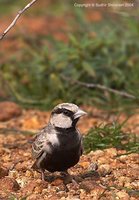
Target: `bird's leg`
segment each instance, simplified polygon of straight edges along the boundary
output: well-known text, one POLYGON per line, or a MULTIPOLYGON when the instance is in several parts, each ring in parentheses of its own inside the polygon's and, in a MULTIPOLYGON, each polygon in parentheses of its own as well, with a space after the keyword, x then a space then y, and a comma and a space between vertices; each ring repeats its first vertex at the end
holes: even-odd
POLYGON ((60 175, 64 176, 64 183, 67 184, 73 181, 71 180, 73 179, 72 176, 67 172, 69 171, 64 171, 60 173, 62 174, 60 175))
POLYGON ((42 181, 45 181, 45 176, 44 171, 45 171, 41 166, 41 162, 45 159, 46 155, 46 152, 44 152, 40 158, 36 161, 35 165, 37 166, 38 170, 35 171, 39 171, 41 173, 41 177, 42 181))
POLYGON ((45 181, 45 177, 44 170, 42 169, 40 170, 41 174, 41 180, 44 181, 45 181))
POLYGON ((41 179, 44 181, 45 180, 44 169, 38 168, 37 167, 35 162, 32 167, 34 169, 36 169, 34 170, 40 173, 41 173, 41 179))
POLYGON ((69 174, 68 171, 64 171, 60 173, 62 174, 60 175, 63 175, 65 177, 64 182, 66 184, 71 183, 71 182, 76 185, 77 185, 77 183, 72 176, 72 175, 69 174))
POLYGON ((70 175, 67 170, 66 171, 62 171, 61 174, 62 176, 66 176, 70 175))

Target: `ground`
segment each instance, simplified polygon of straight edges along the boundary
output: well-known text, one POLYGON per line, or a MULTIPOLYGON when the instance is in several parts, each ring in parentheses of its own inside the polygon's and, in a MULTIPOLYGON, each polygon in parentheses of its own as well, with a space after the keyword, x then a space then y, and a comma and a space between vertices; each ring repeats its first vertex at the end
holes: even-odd
MULTIPOLYGON (((95 200, 99 199, 104 200, 104 199, 109 200, 118 199, 125 200, 129 199, 134 200, 138 199, 139 183, 139 169, 138 171, 139 163, 139 154, 135 153, 127 154, 126 150, 118 150, 114 148, 92 151, 88 154, 82 156, 79 163, 68 171, 72 174, 77 183, 66 183, 62 176, 58 173, 53 174, 46 172, 46 181, 42 181, 38 172, 34 171, 31 167, 34 162, 31 155, 31 146, 30 142, 33 137, 33 132, 37 132, 37 130, 45 125, 48 121, 51 112, 44 112, 36 110, 24 110, 17 105, 12 103, 14 109, 8 110, 2 119, 2 111, 1 115, 0 132, 0 154, 1 158, 0 163, 0 199, 6 200, 7 199, 22 199, 24 198, 28 200, 49 199, 53 200, 62 199, 76 199, 95 200), (98 166, 98 170, 94 170, 95 162, 98 166), (28 129, 32 134, 26 133, 28 129), (16 131, 18 129, 20 132, 16 131), (7 118, 5 119, 6 114, 7 118), (24 134, 21 132, 24 131, 24 134)), ((106 112, 90 107, 83 106, 83 109, 89 112, 89 116, 81 120, 79 124, 79 128, 83 134, 86 134, 90 127, 97 125, 100 123, 107 123, 114 119, 115 116, 108 116, 106 112)), ((130 119, 125 128, 126 129, 133 129, 133 126, 137 131, 136 123, 135 122, 138 116, 130 119)), ((11 102, 5 102, 1 105, 10 108, 11 102)), ((119 119, 123 121, 124 115, 119 119)))
MULTIPOLYGON (((47 199, 56 200, 60 199, 79 200, 77 199, 86 200, 129 200, 127 199, 136 200, 139 198, 139 154, 135 153, 128 154, 125 150, 119 150, 115 148, 111 148, 103 150, 96 150, 82 156, 79 163, 74 167, 69 170, 70 174, 75 178, 76 183, 65 183, 62 176, 57 173, 51 174, 46 171, 46 181, 42 181, 38 172, 34 171, 31 167, 34 162, 31 155, 31 144, 30 142, 34 135, 38 130, 46 125, 49 119, 50 112, 41 111, 34 109, 30 109, 26 110, 17 105, 10 102, 0 103, 0 200, 17 199, 38 200, 47 199), (95 162, 98 166, 98 170, 94 170, 94 166, 95 162)), ((0 53, 1 57, 0 64, 3 65, 12 57, 14 53, 20 52, 26 45, 23 38, 28 36, 29 38, 39 36, 40 38, 48 34, 52 35, 57 39, 66 42, 67 40, 67 34, 63 34, 72 31, 72 28, 67 25, 67 22, 73 17, 70 15, 66 15, 66 17, 56 15, 50 19, 50 16, 33 16, 28 17, 23 15, 15 27, 8 33, 7 37, 2 40, 1 44, 0 53)), ((93 107, 82 106, 89 114, 79 122, 78 127, 83 135, 87 134, 89 129, 102 123, 104 124, 118 120, 120 123, 126 119, 126 114, 122 113, 118 116, 93 107)), ((128 120, 124 129, 139 135, 139 127, 138 123, 139 119, 139 114, 136 114, 128 120)), ((87 13, 88 20, 92 23, 101 20, 102 16, 99 11, 91 12, 91 11, 87 13)), ((6 17, 1 17, 0 21, 1 27, 1 32, 5 30, 15 15, 15 11, 12 16, 6 17)), ((6 98, 7 97, 2 87, 0 91, 0 97, 6 98)), ((94 31, 92 35, 94 38, 94 31)))

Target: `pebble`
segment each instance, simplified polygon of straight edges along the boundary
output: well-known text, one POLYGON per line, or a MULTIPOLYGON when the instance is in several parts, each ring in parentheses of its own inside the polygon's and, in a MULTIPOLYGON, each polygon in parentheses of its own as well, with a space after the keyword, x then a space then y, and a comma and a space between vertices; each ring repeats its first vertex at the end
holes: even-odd
POLYGON ((0 121, 7 121, 14 117, 20 116, 22 112, 22 108, 21 110, 20 106, 13 102, 6 101, 4 102, 0 102, 0 121))
POLYGON ((112 158, 116 156, 117 156, 117 152, 116 148, 108 148, 110 149, 106 149, 103 151, 111 157, 109 158, 112 158))
POLYGON ((103 156, 104 155, 104 151, 100 150, 95 150, 97 151, 92 151, 87 155, 92 156, 98 156, 96 157, 103 156))
POLYGON ((58 185, 63 184, 63 180, 59 178, 57 179, 56 179, 50 184, 54 186, 60 186, 58 185))
POLYGON ((8 175, 8 169, 1 167, 0 168, 0 178, 2 178, 8 175))
POLYGON ((116 193, 116 196, 119 197, 115 199, 125 200, 129 200, 130 198, 128 194, 124 191, 120 191, 116 193))
POLYGON ((101 176, 105 176, 111 173, 112 170, 109 164, 103 164, 99 166, 98 171, 101 176))
POLYGON ((12 178, 8 177, 3 177, 5 178, 0 179, 0 190, 5 191, 9 191, 13 192, 19 190, 20 188, 20 187, 16 180, 12 178))
POLYGON ((80 166, 84 168, 88 168, 90 164, 90 162, 80 162, 80 166))

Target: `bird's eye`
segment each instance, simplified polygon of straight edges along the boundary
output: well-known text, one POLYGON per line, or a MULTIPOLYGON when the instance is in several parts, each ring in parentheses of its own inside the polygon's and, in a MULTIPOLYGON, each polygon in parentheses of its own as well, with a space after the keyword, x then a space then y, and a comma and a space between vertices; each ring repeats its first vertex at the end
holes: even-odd
POLYGON ((64 112, 65 115, 68 115, 69 113, 66 109, 64 112))

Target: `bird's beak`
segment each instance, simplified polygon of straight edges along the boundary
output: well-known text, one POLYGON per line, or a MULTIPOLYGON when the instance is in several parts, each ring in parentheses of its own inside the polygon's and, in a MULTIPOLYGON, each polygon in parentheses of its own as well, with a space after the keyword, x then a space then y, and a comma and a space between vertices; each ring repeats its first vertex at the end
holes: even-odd
POLYGON ((74 119, 80 118, 82 116, 88 114, 86 112, 80 109, 78 109, 78 110, 74 115, 74 119))

